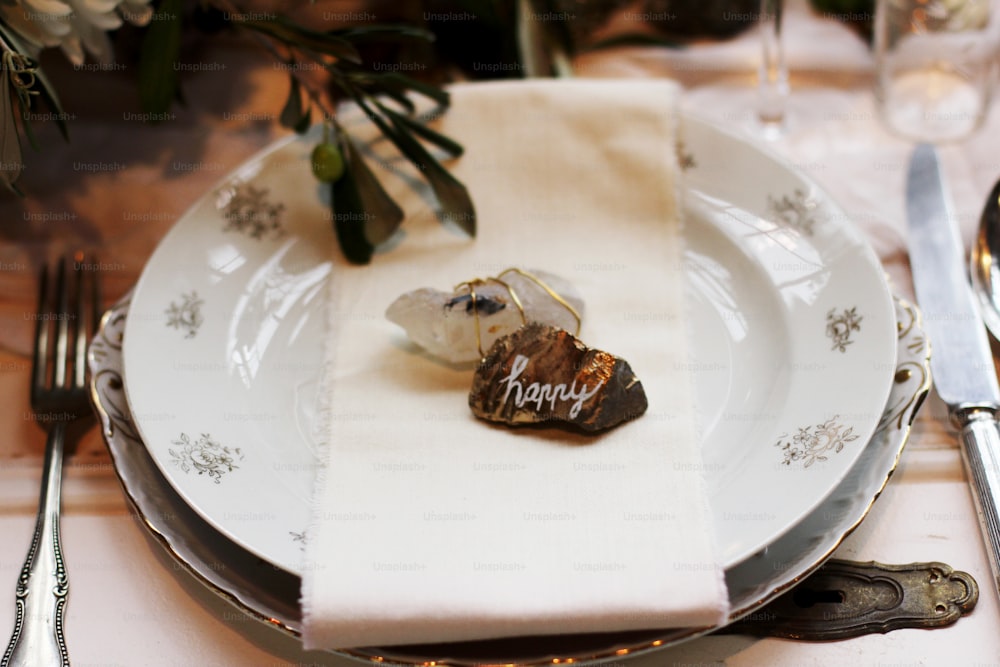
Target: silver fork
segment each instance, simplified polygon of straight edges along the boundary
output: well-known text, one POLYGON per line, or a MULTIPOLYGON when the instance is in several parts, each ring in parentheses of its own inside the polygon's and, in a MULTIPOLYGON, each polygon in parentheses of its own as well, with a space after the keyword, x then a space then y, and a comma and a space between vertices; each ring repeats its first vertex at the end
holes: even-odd
POLYGON ((64 635, 64 613, 69 586, 60 541, 59 515, 63 454, 67 428, 72 421, 92 415, 85 382, 87 341, 95 329, 100 308, 99 288, 93 265, 88 266, 81 253, 71 259, 62 258, 56 269, 55 290, 49 288, 49 268, 43 267, 40 278, 31 388, 31 406, 37 421, 48 433, 35 532, 17 583, 15 626, 0 666, 70 665, 64 635))

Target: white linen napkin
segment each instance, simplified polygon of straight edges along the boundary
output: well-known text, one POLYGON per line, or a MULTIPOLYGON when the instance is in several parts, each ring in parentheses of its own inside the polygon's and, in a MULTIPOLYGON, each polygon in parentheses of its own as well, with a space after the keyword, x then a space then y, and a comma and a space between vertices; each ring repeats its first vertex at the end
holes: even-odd
POLYGON ((685 334, 675 139, 677 88, 668 82, 548 81, 459 85, 452 89, 452 108, 435 126, 467 148, 450 169, 469 187, 479 215, 479 233, 474 242, 442 227, 403 170, 380 174, 408 213, 403 241, 365 267, 337 266, 329 295, 329 345, 326 373, 326 466, 317 482, 303 577, 304 644, 308 647, 340 647, 467 640, 493 637, 705 625, 721 621, 729 610, 723 572, 717 561, 694 418, 685 334), (581 340, 628 360, 643 383, 650 403, 647 414, 599 436, 492 425, 474 418, 466 402, 474 370, 441 363, 418 350, 382 313, 399 294, 424 285, 446 289, 464 280, 496 274, 511 266, 538 268, 572 280, 587 302, 581 340))

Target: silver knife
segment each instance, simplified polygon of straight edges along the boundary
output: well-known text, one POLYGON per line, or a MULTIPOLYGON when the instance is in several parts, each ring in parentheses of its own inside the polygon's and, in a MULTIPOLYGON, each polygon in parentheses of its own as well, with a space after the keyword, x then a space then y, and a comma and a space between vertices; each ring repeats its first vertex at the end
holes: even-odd
POLYGON ((916 147, 910 162, 906 192, 910 261, 917 301, 924 315, 924 325, 931 344, 931 368, 937 393, 948 406, 952 421, 960 431, 960 446, 973 489, 973 494, 987 550, 995 588, 1000 589, 1000 435, 997 421, 1000 393, 991 350, 975 299, 965 271, 964 252, 954 217, 951 213, 934 146, 922 144, 916 147))

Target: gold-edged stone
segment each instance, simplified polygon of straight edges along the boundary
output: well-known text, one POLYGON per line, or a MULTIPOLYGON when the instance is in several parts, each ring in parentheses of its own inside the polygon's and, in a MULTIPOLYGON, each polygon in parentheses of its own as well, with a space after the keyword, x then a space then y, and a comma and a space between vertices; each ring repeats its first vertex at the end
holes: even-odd
POLYGON ((477 417, 514 426, 553 421, 571 424, 586 431, 602 431, 643 414, 649 405, 641 383, 626 361, 607 352, 588 347, 568 331, 545 324, 532 322, 496 340, 477 369, 469 396, 469 406, 477 417))

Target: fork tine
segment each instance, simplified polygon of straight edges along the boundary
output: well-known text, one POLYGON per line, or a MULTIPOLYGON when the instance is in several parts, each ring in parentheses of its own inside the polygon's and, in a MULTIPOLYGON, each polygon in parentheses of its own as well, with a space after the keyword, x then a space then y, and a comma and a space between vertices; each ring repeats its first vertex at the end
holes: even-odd
POLYGON ((92 265, 91 280, 91 311, 92 319, 89 334, 92 338, 96 332, 104 314, 102 305, 103 303, 103 297, 101 289, 100 270, 100 263, 97 257, 92 254, 90 261, 92 265))
POLYGON ((56 291, 58 304, 56 313, 57 327, 56 347, 54 359, 53 387, 61 387, 65 386, 68 346, 68 330, 69 326, 68 307, 69 294, 67 288, 66 257, 62 256, 57 268, 57 280, 56 291))
POLYGON ((49 316, 51 307, 51 300, 48 293, 48 263, 43 263, 39 276, 38 299, 36 313, 36 322, 33 358, 32 385, 31 389, 32 401, 34 405, 38 392, 45 388, 47 379, 46 364, 48 349, 49 316))
POLYGON ((82 253, 77 253, 74 258, 75 292, 75 352, 73 362, 73 387, 82 388, 85 383, 86 359, 86 348, 93 320, 88 316, 87 299, 85 284, 91 272, 87 267, 86 256, 82 253))

